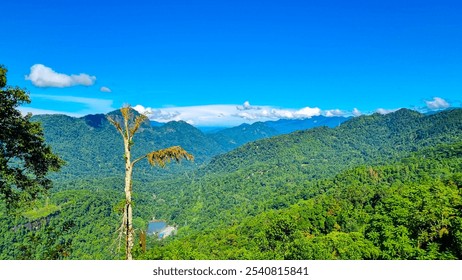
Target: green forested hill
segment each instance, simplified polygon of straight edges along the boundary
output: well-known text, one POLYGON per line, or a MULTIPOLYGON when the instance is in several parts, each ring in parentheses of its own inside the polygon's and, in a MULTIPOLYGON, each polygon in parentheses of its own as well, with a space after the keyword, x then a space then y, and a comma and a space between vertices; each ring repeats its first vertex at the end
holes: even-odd
POLYGON ((141 257, 159 259, 458 259, 462 257, 462 141, 454 145, 437 146, 415 154, 391 165, 360 166, 344 171, 329 179, 311 181, 308 187, 316 189, 318 193, 307 199, 301 198, 291 205, 280 209, 268 209, 254 216, 243 217, 239 222, 202 230, 185 230, 172 240, 157 244, 141 257))
MULTIPOLYGON (((248 143, 230 152, 217 156, 208 164, 185 173, 172 169, 163 176, 153 176, 155 169, 139 169, 140 175, 134 183, 134 216, 137 235, 146 229, 147 221, 155 216, 179 227, 178 236, 159 242, 149 236, 146 253, 137 247, 137 258, 193 259, 460 259, 462 255, 462 204, 461 200, 462 140, 462 109, 455 109, 427 115, 405 109, 386 115, 377 114, 354 118, 334 128, 321 127, 248 143)), ((107 143, 118 138, 103 116, 96 115, 78 119, 64 116, 41 116, 46 136, 58 154, 62 150, 68 165, 62 173, 56 174, 55 189, 47 200, 39 201, 35 207, 16 215, 0 213, 0 259, 18 258, 111 259, 123 256, 123 252, 116 252, 117 236, 116 231, 120 224, 119 204, 122 198, 122 168, 107 163, 121 159, 121 142, 107 143), (99 167, 95 170, 94 163, 98 156, 99 167), (28 223, 37 227, 27 227, 28 223)), ((152 141, 160 144, 164 138, 194 149, 198 155, 204 155, 214 147, 219 154, 221 147, 187 124, 174 122, 154 129, 147 125, 136 138, 143 150, 152 141)))
POLYGON ((278 131, 278 134, 285 134, 293 132, 299 130, 303 130, 310 129, 315 127, 324 126, 333 128, 338 126, 342 123, 346 121, 352 117, 344 117, 334 116, 330 117, 322 116, 314 116, 308 119, 296 120, 290 120, 282 119, 275 121, 269 121, 265 122, 265 125, 278 131))
POLYGON ((117 252, 117 229, 120 224, 119 214, 113 209, 120 198, 117 192, 111 191, 90 189, 92 190, 74 190, 54 192, 48 202, 48 208, 55 209, 50 213, 43 213, 43 209, 47 208, 43 202, 38 202, 34 208, 24 213, 5 213, 4 205, 0 205, 1 214, 0 225, 0 259, 115 259, 120 258, 120 252, 117 252))
POLYGON ((315 116, 310 118, 298 120, 294 119, 286 120, 288 119, 283 119, 275 121, 257 122, 250 125, 248 124, 243 124, 239 126, 221 130, 210 134, 211 138, 218 142, 227 152, 249 142, 278 135, 291 133, 300 130, 304 130, 316 127, 320 127, 324 126, 329 127, 336 127, 350 118, 343 117, 335 117, 315 116))
MULTIPOLYGON (((122 139, 116 130, 107 120, 105 115, 90 115, 80 118, 75 118, 63 115, 43 115, 33 116, 33 120, 42 123, 46 140, 52 147, 54 152, 60 155, 67 163, 60 173, 55 176, 59 179, 68 178, 96 178, 118 176, 124 171, 122 139)), ((161 175, 167 175, 172 172, 177 172, 204 163, 212 156, 224 152, 219 144, 210 139, 197 129, 184 122, 172 122, 159 127, 151 127, 148 123, 141 128, 139 133, 135 136, 136 147, 134 151, 134 157, 139 156, 153 150, 179 145, 195 155, 195 163, 184 163, 180 166, 173 165, 165 170, 154 169, 147 165, 141 165, 137 176, 144 178, 151 178, 161 175)))
POLYGON ((243 124, 236 127, 225 129, 220 131, 216 133, 210 134, 210 137, 218 143, 220 143, 225 150, 228 151, 247 143, 264 138, 269 138, 269 137, 281 134, 276 130, 261 122, 257 122, 253 124, 243 124))
POLYGON ((402 109, 396 112, 385 115, 376 114, 354 118, 335 128, 320 127, 312 129, 279 136, 250 143, 221 156, 216 157, 206 169, 210 172, 228 172, 264 163, 274 167, 296 165, 302 166, 315 177, 319 177, 326 172, 330 174, 337 172, 342 168, 372 161, 384 161, 402 156, 402 152, 410 152, 426 146, 456 141, 461 137, 460 133, 462 129, 462 110, 458 109, 445 111, 432 115, 426 115, 407 109, 402 109), (329 166, 329 171, 324 168, 329 166))
POLYGON ((195 228, 204 229, 212 225, 231 224, 249 215, 253 216, 267 209, 278 209, 286 207, 302 199, 306 199, 318 193, 323 188, 312 185, 312 180, 330 178, 343 171, 360 165, 385 164, 396 162, 414 152, 441 144, 462 141, 462 110, 451 110, 428 116, 409 110, 401 110, 392 114, 365 116, 353 119, 334 129, 324 128, 317 128, 249 143, 226 154, 217 157, 203 169, 196 172, 196 176, 181 178, 173 182, 145 184, 146 189, 155 189, 161 199, 167 201, 168 208, 156 204, 156 213, 166 218, 195 228), (427 137, 418 135, 432 135, 427 137))

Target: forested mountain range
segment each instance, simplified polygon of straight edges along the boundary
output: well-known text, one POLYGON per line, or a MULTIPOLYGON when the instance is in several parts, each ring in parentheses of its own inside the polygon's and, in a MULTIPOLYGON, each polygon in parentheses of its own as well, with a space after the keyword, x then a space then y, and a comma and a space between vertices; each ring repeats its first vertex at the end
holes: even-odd
POLYGON ((167 201, 177 201, 180 209, 170 206, 156 211, 164 214, 168 219, 173 217, 177 220, 202 229, 214 222, 220 223, 232 223, 234 217, 252 215, 264 210, 282 208, 317 193, 319 189, 310 187, 313 181, 332 177, 341 172, 357 166, 385 164, 396 162, 414 152, 441 144, 462 141, 462 110, 447 111, 428 116, 410 110, 404 109, 384 116, 377 114, 353 119, 334 129, 324 128, 317 128, 274 137, 249 143, 228 153, 216 157, 207 165, 196 172, 197 177, 192 180, 188 178, 180 185, 180 189, 173 188, 167 184, 165 189, 160 185, 159 196, 167 201), (198 210, 201 215, 208 216, 207 212, 218 213, 205 220, 199 220, 193 225, 195 213, 180 210, 187 205, 198 210), (191 195, 197 199, 190 199, 191 195))
MULTIPOLYGON (((116 129, 108 121, 105 114, 89 115, 80 118, 76 118, 63 115, 42 115, 34 116, 33 120, 42 123, 46 140, 53 148, 67 163, 58 177, 66 176, 70 178, 80 177, 102 178, 100 177, 116 176, 124 170, 122 139, 116 129)), ((172 165, 161 172, 154 170, 146 164, 140 166, 139 176, 147 178, 191 168, 195 165, 199 165, 207 161, 214 155, 225 152, 222 147, 199 130, 184 122, 171 122, 161 126, 153 127, 148 123, 144 124, 135 138, 137 148, 133 150, 136 157, 151 151, 177 145, 181 146, 195 155, 195 163, 183 163, 180 167, 172 165)), ((117 111, 111 114, 118 114, 117 111)))
POLYGON ((146 257, 151 258, 254 259, 419 259, 462 258, 462 219, 461 178, 462 109, 450 110, 430 115, 424 115, 414 111, 403 109, 388 115, 376 114, 353 119, 333 129, 317 128, 249 143, 228 153, 217 157, 206 167, 202 177, 189 186, 184 183, 181 190, 177 189, 175 195, 161 190, 160 198, 178 203, 166 208, 158 207, 157 213, 164 211, 167 218, 188 225, 177 239, 167 245, 153 249, 146 257))
MULTIPOLYGON (((211 134, 206 134, 193 126, 181 121, 174 121, 164 124, 149 122, 145 123, 140 132, 136 135, 135 140, 138 148, 134 150, 136 156, 155 150, 177 145, 181 146, 195 156, 195 163, 185 163, 179 166, 172 166, 160 172, 154 170, 146 165, 142 166, 142 170, 139 175, 146 179, 163 174, 168 174, 193 168, 209 161, 213 157, 231 150, 246 143, 260 139, 282 134, 287 132, 317 125, 340 123, 347 118, 334 118, 320 117, 314 117, 314 119, 300 120, 292 120, 273 122, 258 122, 251 125, 243 124, 237 127, 225 129, 211 134)), ((96 114, 77 118, 64 115, 39 115, 33 116, 32 120, 42 124, 47 142, 52 146, 54 151, 60 155, 68 164, 63 169, 59 176, 79 177, 83 176, 92 177, 111 176, 120 172, 124 168, 121 159, 123 152, 122 140, 116 130, 108 121, 105 114, 96 114)), ((107 115, 119 115, 118 110, 107 115)))
POLYGON ((407 109, 402 109, 393 113, 385 115, 376 114, 354 118, 333 129, 322 127, 292 133, 250 143, 221 156, 214 158, 207 169, 216 172, 223 171, 227 172, 254 165, 268 164, 274 167, 296 165, 304 168, 305 172, 314 177, 321 177, 325 166, 329 166, 329 174, 337 172, 336 168, 343 168, 373 161, 378 162, 396 158, 408 152, 415 151, 423 147, 434 145, 443 142, 451 142, 460 139, 460 134, 462 113, 461 109, 449 110, 431 115, 426 115, 407 109))
POLYGON ((287 119, 282 119, 275 121, 257 122, 250 125, 248 124, 243 124, 236 127, 224 129, 214 133, 210 134, 210 136, 223 146, 228 151, 240 146, 246 143, 261 139, 283 134, 287 134, 295 131, 308 129, 321 126, 332 127, 336 127, 350 118, 344 117, 335 117, 315 116, 310 118, 298 120, 294 119, 289 120, 287 119))
MULTIPOLYGON (((140 168, 134 171, 141 173, 133 184, 135 227, 140 234, 153 216, 178 226, 178 234, 162 241, 147 237, 146 250, 137 246, 136 258, 162 259, 462 259, 462 151, 462 109, 454 109, 427 115, 404 109, 386 115, 375 114, 353 118, 333 127, 320 127, 274 136, 269 134, 277 133, 260 123, 233 128, 239 135, 246 130, 269 137, 244 144, 230 151, 217 140, 217 134, 205 134, 183 122, 170 123, 154 129, 148 123, 137 136, 133 151, 143 152, 150 140, 153 145, 181 145, 195 155, 198 160, 183 170, 172 168, 159 174, 156 168, 140 168), (210 151, 216 154, 211 160, 210 151)), ((122 161, 121 140, 102 115, 77 118, 62 116, 36 116, 43 124, 47 141, 69 163, 64 171, 53 175, 56 179, 55 188, 48 199, 38 202, 35 208, 16 215, 1 214, 0 258, 77 259, 109 259, 122 257, 123 253, 117 252, 117 231, 120 221, 120 203, 122 199, 123 169, 115 165, 108 167, 108 163, 122 161), (36 229, 29 229, 28 223, 36 225, 36 229), (100 166, 93 166, 96 158, 100 166)), ((229 144, 233 131, 222 131, 221 139, 229 144)))

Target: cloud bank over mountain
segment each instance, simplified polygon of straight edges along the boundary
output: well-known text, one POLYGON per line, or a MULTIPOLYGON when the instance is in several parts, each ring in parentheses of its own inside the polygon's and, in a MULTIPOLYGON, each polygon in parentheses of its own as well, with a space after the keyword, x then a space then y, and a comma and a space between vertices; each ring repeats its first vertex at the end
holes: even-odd
POLYGON ((345 112, 338 109, 324 111, 317 107, 306 107, 298 109, 293 109, 279 108, 272 106, 252 106, 249 101, 245 101, 242 105, 212 105, 190 106, 176 107, 156 108, 146 107, 142 105, 137 105, 132 107, 139 112, 146 114, 151 120, 159 122, 177 121, 182 120, 194 125, 203 126, 214 126, 226 124, 227 126, 238 125, 244 122, 251 123, 259 121, 263 121, 283 119, 305 119, 322 115, 329 117, 333 116, 352 115, 352 112, 345 112))

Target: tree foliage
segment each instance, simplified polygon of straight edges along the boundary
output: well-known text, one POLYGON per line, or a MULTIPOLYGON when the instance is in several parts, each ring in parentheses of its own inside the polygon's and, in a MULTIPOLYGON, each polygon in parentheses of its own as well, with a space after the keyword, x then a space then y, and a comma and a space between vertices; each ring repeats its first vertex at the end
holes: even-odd
POLYGON ((49 171, 57 171, 63 163, 56 155, 52 153, 50 146, 45 143, 42 130, 40 124, 30 121, 31 113, 23 117, 17 107, 30 102, 28 94, 25 90, 15 87, 7 86, 7 69, 0 65, 0 197, 6 201, 8 206, 17 205, 22 202, 32 201, 51 187, 51 182, 46 176, 49 171))

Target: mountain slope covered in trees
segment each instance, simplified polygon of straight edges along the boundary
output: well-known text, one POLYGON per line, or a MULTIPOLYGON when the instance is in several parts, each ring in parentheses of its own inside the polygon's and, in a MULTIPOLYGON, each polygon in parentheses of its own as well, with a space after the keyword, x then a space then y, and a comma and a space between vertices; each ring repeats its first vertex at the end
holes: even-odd
MULTIPOLYGON (((455 109, 427 115, 404 109, 387 115, 374 114, 351 119, 334 128, 321 127, 255 141, 215 157, 207 165, 191 166, 188 172, 147 177, 139 176, 134 183, 134 218, 136 231, 141 240, 148 221, 154 217, 179 227, 177 236, 160 241, 149 235, 144 246, 136 247, 135 256, 139 258, 170 259, 460 259, 462 255, 462 204, 461 200, 462 140, 462 109, 455 109)), ((34 208, 16 215, 1 214, 0 257, 4 259, 26 258, 101 259, 120 258, 124 253, 117 250, 117 228, 120 224, 120 207, 123 201, 121 170, 115 168, 110 172, 101 172, 99 176, 71 176, 63 172, 48 200, 39 201, 34 208)), ((110 140, 112 131, 105 134, 104 116, 77 119, 59 116, 66 125, 53 127, 45 125, 45 134, 49 143, 65 137, 76 144, 87 141, 97 147, 110 140)), ((141 133, 134 147, 156 137, 168 136, 185 146, 198 144, 197 139, 174 139, 182 131, 200 139, 200 134, 186 123, 171 123, 153 131, 148 125, 141 133)), ((88 151, 66 151, 68 143, 57 141, 55 146, 76 157, 66 168, 80 168, 74 163, 85 164, 84 155, 95 158, 92 151, 121 161, 118 144, 96 150, 87 145, 88 151)), ((101 159, 101 169, 107 168, 105 159, 101 159)), ((154 173, 155 169, 140 170, 154 173)))
POLYGON ((162 243, 158 243, 142 257, 158 259, 458 259, 462 257, 462 141, 452 145, 442 145, 419 152, 390 165, 359 166, 340 173, 332 178, 312 181, 308 187, 316 189, 317 193, 306 199, 300 198, 295 204, 279 209, 268 209, 254 216, 243 217, 242 221, 210 230, 206 230, 181 232, 175 239, 162 243))
POLYGON ((202 229, 214 224, 231 224, 247 216, 252 216, 264 210, 285 208, 301 199, 309 198, 320 191, 312 185, 312 181, 330 178, 343 171, 360 165, 385 164, 396 162, 414 152, 441 144, 461 142, 462 120, 462 110, 452 110, 429 116, 408 110, 402 110, 392 114, 365 116, 353 119, 334 129, 320 128, 297 132, 249 143, 226 154, 215 157, 210 164, 199 170, 193 176, 182 178, 153 185, 145 184, 147 190, 155 188, 161 199, 172 202, 166 207, 156 205, 156 212, 164 218, 174 220, 181 224, 202 229))
MULTIPOLYGON (((76 118, 63 115, 42 115, 34 116, 33 120, 42 123, 46 140, 52 147, 67 163, 63 170, 56 178, 96 178, 118 176, 124 171, 123 152, 123 145, 120 136, 113 126, 109 124, 105 115, 90 115, 80 118, 76 118)), ((192 163, 185 163, 179 166, 173 166, 161 171, 152 168, 145 164, 140 166, 139 177, 149 179, 159 176, 193 168, 209 160, 211 156, 225 152, 220 145, 206 136, 199 130, 184 122, 171 122, 159 127, 153 127, 148 123, 144 124, 134 139, 137 147, 134 151, 134 156, 136 157, 151 151, 176 145, 180 145, 195 155, 196 161, 192 163)))
MULTIPOLYGON (((104 113, 77 118, 64 115, 36 115, 31 119, 42 124, 46 140, 53 148, 68 164, 56 178, 74 178, 89 177, 96 178, 114 176, 124 168, 120 158, 123 153, 122 141, 117 132, 109 123, 104 113)), ((149 122, 143 124, 140 133, 134 138, 139 148, 135 150, 135 155, 141 155, 153 150, 160 149, 175 145, 180 145, 195 156, 195 162, 183 164, 179 166, 172 166, 162 171, 154 170, 147 165, 143 165, 139 175, 145 179, 152 179, 160 175, 167 175, 192 169, 209 161, 215 156, 224 153, 249 142, 281 134, 299 128, 315 125, 318 121, 310 120, 288 120, 283 123, 288 125, 283 129, 282 122, 272 128, 276 122, 255 123, 251 125, 247 124, 227 129, 211 134, 205 134, 193 126, 181 121, 175 121, 164 124, 149 122)), ((320 121, 318 125, 327 124, 326 117, 322 117, 324 121, 320 121)), ((108 114, 115 116, 120 114, 117 110, 108 114)), ((333 122, 339 122, 347 118, 341 118, 333 122)))

